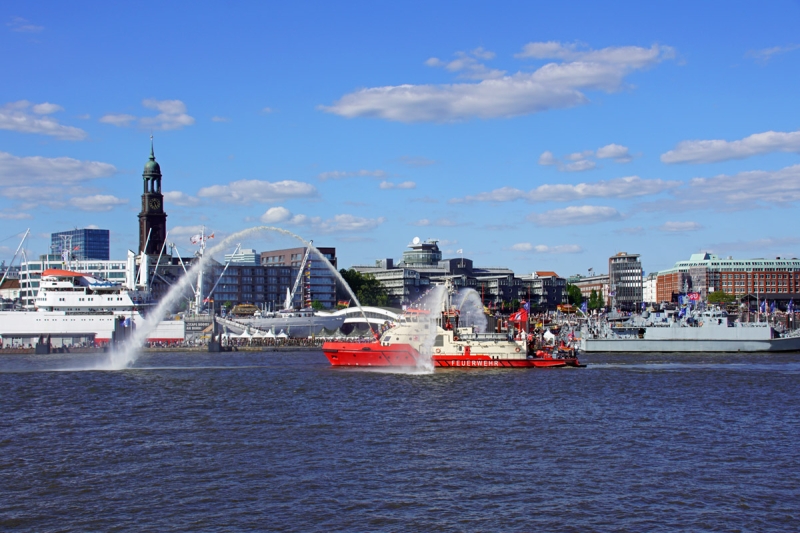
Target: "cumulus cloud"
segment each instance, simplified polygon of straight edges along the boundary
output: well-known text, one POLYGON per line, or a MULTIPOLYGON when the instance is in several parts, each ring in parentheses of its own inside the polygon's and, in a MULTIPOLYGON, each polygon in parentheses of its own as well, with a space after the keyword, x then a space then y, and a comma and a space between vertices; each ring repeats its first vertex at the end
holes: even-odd
POLYGON ((10 28, 12 31, 22 33, 39 33, 44 30, 44 27, 39 25, 31 24, 28 20, 21 17, 13 17, 10 22, 6 23, 6 26, 10 28))
POLYGON ((416 183, 412 181, 406 181, 398 183, 395 183, 387 181, 383 181, 380 185, 380 189, 388 190, 393 189, 412 189, 416 188, 416 183))
POLYGON ((661 155, 661 161, 668 164, 679 163, 708 163, 747 158, 752 156, 776 152, 787 152, 800 153, 800 130, 792 132, 780 132, 770 131, 751 135, 743 139, 734 141, 716 140, 692 140, 680 142, 675 148, 661 155))
MULTIPOLYGON (((550 57, 566 61, 561 63, 549 63, 534 71, 493 77, 484 72, 479 82, 435 85, 403 85, 366 88, 345 95, 332 105, 318 107, 323 111, 349 118, 368 117, 404 122, 448 122, 477 118, 506 118, 584 104, 589 101, 583 91, 597 90, 613 93, 622 87, 625 76, 632 72, 674 57, 674 49, 654 44, 651 48, 629 47, 611 47, 600 50, 578 50, 578 46, 546 43, 552 55, 548 56, 544 49, 534 46, 541 43, 529 43, 518 57, 550 57)), ((454 66, 456 72, 474 72, 463 62, 454 66)), ((448 63, 433 58, 427 61, 429 65, 447 67, 448 63)))
POLYGON ((657 229, 663 232, 672 233, 681 233, 700 230, 702 227, 699 223, 691 221, 667 221, 657 229))
POLYGON ((232 182, 227 185, 217 185, 201 188, 198 193, 198 197, 212 198, 227 203, 247 204, 254 203, 273 203, 292 198, 309 198, 317 195, 317 189, 312 185, 306 183, 290 180, 285 180, 277 182, 272 182, 257 180, 241 180, 232 182))
POLYGON ((354 177, 364 177, 383 178, 387 176, 386 172, 382 170, 363 170, 346 172, 344 171, 335 171, 323 172, 318 175, 318 180, 325 181, 330 179, 335 180, 354 177))
POLYGON ((436 164, 436 160, 431 159, 423 157, 402 156, 398 159, 404 165, 412 167, 423 167, 432 165, 436 164))
POLYGON ((0 211, 0 219, 12 220, 16 220, 31 219, 33 218, 31 214, 15 210, 13 211, 0 211))
POLYGON ((427 226, 450 227, 464 226, 469 224, 459 222, 453 219, 445 217, 440 217, 435 220, 425 219, 421 219, 415 222, 411 223, 411 225, 416 226, 420 226, 424 227, 427 226))
POLYGON ((46 183, 55 184, 75 183, 85 180, 109 177, 117 172, 116 168, 111 164, 93 161, 82 161, 67 157, 48 158, 40 156, 20 157, 4 152, 0 152, 0 186, 22 184, 42 184, 46 183))
POLYGON ((112 195, 104 195, 98 194, 84 197, 74 197, 69 200, 69 204, 79 209, 87 211, 109 211, 117 206, 127 204, 129 200, 118 198, 112 195))
POLYGON ((596 167, 596 162, 591 159, 595 157, 599 159, 611 159, 618 163, 626 163, 632 160, 628 147, 612 143, 595 150, 586 150, 579 152, 575 152, 562 157, 563 161, 558 158, 550 151, 546 151, 539 157, 539 165, 556 165, 559 171, 573 172, 589 170, 596 167))
POLYGON ((145 99, 142 103, 144 107, 159 111, 159 114, 154 117, 145 117, 140 120, 141 126, 162 130, 170 130, 179 129, 194 124, 195 119, 187 114, 187 110, 185 104, 179 100, 165 100, 145 99))
POLYGON ((372 230, 385 221, 385 217, 371 218, 359 217, 349 214, 340 214, 326 220, 319 217, 311 217, 301 214, 293 214, 285 207, 279 206, 268 209, 260 218, 261 222, 268 224, 284 224, 309 226, 315 231, 322 233, 359 232, 372 230))
POLYGON ((457 73, 459 78, 474 79, 479 80, 500 78, 506 74, 506 71, 488 68, 477 59, 488 60, 495 58, 494 53, 480 47, 470 52, 456 51, 456 59, 446 62, 434 57, 427 60, 425 64, 431 67, 442 67, 450 72, 457 73))
POLYGON ((679 198, 692 202, 695 207, 712 206, 731 208, 751 208, 755 206, 783 206, 800 201, 800 164, 773 171, 747 171, 731 175, 720 175, 709 178, 693 178, 689 183, 690 187, 677 193, 679 198))
POLYGON ((551 151, 544 151, 540 156, 538 162, 540 165, 544 165, 546 166, 551 165, 555 165, 559 162, 551 151))
POLYGON ((180 206, 194 206, 199 204, 200 202, 199 198, 192 196, 180 191, 170 191, 164 193, 164 199, 166 203, 172 204, 180 206))
POLYGON ((30 133, 48 135, 63 140, 84 140, 88 135, 84 130, 75 127, 62 125, 56 120, 48 115, 64 109, 60 105, 48 103, 32 104, 25 100, 9 103, 0 107, 0 129, 8 130, 23 133, 30 133))
POLYGON ((99 122, 113 125, 118 127, 122 127, 129 126, 138 117, 128 114, 107 114, 102 116, 99 120, 99 122))
POLYGON ((461 198, 450 199, 449 203, 490 202, 504 202, 522 199, 531 202, 569 201, 592 198, 615 198, 619 199, 639 197, 657 194, 677 188, 681 185, 681 181, 667 181, 659 179, 643 179, 638 176, 631 176, 590 183, 566 184, 544 184, 527 192, 513 187, 503 187, 495 190, 461 198))
POLYGON ((596 157, 602 159, 612 159, 620 163, 630 162, 633 159, 629 152, 629 148, 624 146, 612 143, 612 144, 607 145, 600 148, 596 151, 596 157))
POLYGON ((171 130, 180 129, 194 124, 195 120, 192 116, 188 115, 186 105, 180 100, 166 100, 146 99, 142 101, 142 105, 146 108, 158 111, 158 115, 139 118, 129 114, 107 114, 99 119, 100 122, 110 124, 119 127, 127 127, 136 121, 141 127, 159 130, 171 130))
POLYGON ((569 172, 578 172, 583 171, 590 170, 596 167, 596 162, 589 160, 578 160, 574 162, 564 165, 562 170, 569 172))
POLYGON ((226 117, 218 116, 214 116, 211 118, 212 122, 218 122, 218 123, 222 122, 222 123, 226 122, 230 122, 230 119, 226 117))
POLYGON ((557 254, 580 253, 584 250, 578 245, 571 244, 567 245, 562 245, 550 246, 541 244, 535 245, 525 242, 527 243, 518 243, 511 246, 511 250, 518 251, 522 251, 546 254, 557 254))
POLYGON ((623 215, 614 208, 606 206, 570 206, 565 208, 548 211, 544 213, 532 213, 526 218, 537 225, 553 227, 558 226, 583 225, 618 220, 623 219, 623 215))
POLYGON ((751 50, 746 53, 745 56, 753 59, 758 62, 766 64, 773 56, 789 52, 800 49, 800 45, 796 44, 792 44, 790 45, 778 46, 756 50, 751 50))

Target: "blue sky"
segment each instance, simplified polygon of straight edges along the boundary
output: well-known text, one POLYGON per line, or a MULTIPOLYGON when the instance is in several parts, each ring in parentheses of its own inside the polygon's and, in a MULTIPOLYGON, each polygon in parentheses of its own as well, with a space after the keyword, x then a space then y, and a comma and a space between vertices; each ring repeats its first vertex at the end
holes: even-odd
MULTIPOLYGON (((621 251, 641 254, 645 271, 660 270, 701 250, 736 257, 800 256, 794 213, 800 194, 800 40, 796 27, 800 9, 798 1, 753 2, 541 3, 536 2, 270 3, 141 2, 134 4, 6 1, 0 7, 0 226, 0 258, 10 259, 24 229, 31 228, 29 255, 47 252, 50 232, 80 227, 110 228, 113 258, 137 247, 142 172, 152 131, 163 178, 170 238, 185 255, 192 250, 188 239, 202 224, 219 236, 261 224, 281 226, 323 246, 336 246, 341 268, 399 256, 414 236, 438 239, 446 257, 461 251, 481 266, 509 266, 519 273, 552 269, 563 275, 607 270, 607 257, 621 251)), ((241 243, 260 250, 292 244, 266 236, 241 243)))

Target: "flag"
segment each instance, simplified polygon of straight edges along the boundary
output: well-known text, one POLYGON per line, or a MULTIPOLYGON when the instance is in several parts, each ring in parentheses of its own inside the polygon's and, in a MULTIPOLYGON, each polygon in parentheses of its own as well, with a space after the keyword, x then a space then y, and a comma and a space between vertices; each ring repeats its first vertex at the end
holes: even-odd
POLYGON ((193 244, 199 244, 202 240, 202 235, 198 234, 196 234, 191 237, 190 238, 190 242, 193 244))
POLYGON ((641 308, 643 312, 646 308, 646 303, 644 302, 643 303, 642 301, 641 308))
POLYGON ((458 249, 456 253, 461 254, 463 254, 463 249, 458 249))
POLYGON ((787 313, 792 314, 793 314, 794 309, 793 298, 791 298, 787 306, 787 313))
POLYGON ((760 311, 760 312, 765 313, 766 313, 766 300, 765 300, 761 302, 760 311))
POLYGON ((76 251, 80 250, 80 246, 77 246, 73 247, 73 250, 76 251))
POLYGON ((212 231, 212 234, 207 237, 207 239, 211 239, 215 238, 215 235, 212 231))
POLYGON ((686 308, 684 307, 682 307, 679 312, 678 315, 679 318, 681 318, 685 316, 686 312, 686 308))
POLYGON ((512 322, 519 323, 523 323, 527 322, 528 317, 528 313, 523 308, 509 316, 509 321, 512 322))
POLYGON ((588 310, 588 305, 586 301, 582 302, 582 303, 580 308, 583 313, 586 314, 588 310))
POLYGON ((772 313, 774 314, 776 310, 776 303, 773 299, 773 301, 770 307, 770 313, 772 313))
POLYGON ((530 311, 530 304, 529 302, 525 302, 522 307, 528 314, 530 311))

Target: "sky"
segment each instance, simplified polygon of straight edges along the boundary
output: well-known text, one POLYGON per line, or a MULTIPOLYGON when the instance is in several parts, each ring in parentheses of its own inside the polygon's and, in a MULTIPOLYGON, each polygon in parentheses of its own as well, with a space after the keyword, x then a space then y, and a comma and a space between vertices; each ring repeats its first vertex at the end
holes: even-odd
MULTIPOLYGON (((740 258, 800 256, 800 236, 793 221, 800 195, 800 54, 800 2, 363 2, 47 2, 6 0, 0 8, 0 259, 10 260, 26 228, 32 233, 24 245, 29 258, 48 252, 51 232, 87 227, 111 230, 111 258, 123 259, 128 249, 137 250, 143 167, 149 155, 151 134, 162 173, 170 240, 184 256, 195 251, 188 239, 202 227, 220 237, 259 225, 282 227, 322 246, 336 246, 340 269, 400 256, 414 237, 438 240, 445 257, 467 256, 478 266, 511 267, 518 275, 551 269, 563 276, 607 271, 608 257, 621 251, 640 254, 645 272, 663 270, 699 251, 740 258)), ((263 250, 295 246, 268 233, 242 239, 242 247, 263 250)))

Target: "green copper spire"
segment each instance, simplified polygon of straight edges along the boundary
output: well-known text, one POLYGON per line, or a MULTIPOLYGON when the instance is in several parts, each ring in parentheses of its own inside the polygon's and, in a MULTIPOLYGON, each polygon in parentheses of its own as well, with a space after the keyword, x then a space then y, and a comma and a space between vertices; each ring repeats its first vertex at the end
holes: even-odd
POLYGON ((153 140, 153 136, 151 134, 151 150, 149 158, 145 165, 144 171, 144 175, 148 176, 161 176, 160 166, 155 160, 153 140))

